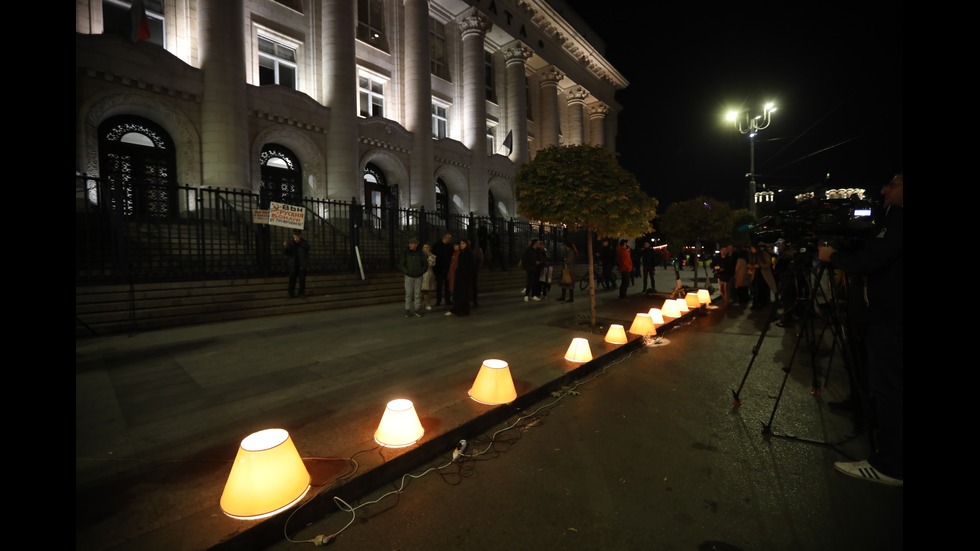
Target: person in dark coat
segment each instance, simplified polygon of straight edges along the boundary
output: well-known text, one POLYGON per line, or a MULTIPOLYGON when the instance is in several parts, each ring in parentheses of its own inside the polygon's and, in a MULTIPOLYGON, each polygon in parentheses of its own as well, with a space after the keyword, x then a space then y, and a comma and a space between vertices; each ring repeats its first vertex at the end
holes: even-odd
POLYGON ((302 236, 302 230, 296 229, 293 233, 292 240, 283 241, 283 251, 287 258, 289 274, 288 291, 289 298, 294 298, 296 295, 296 284, 299 283, 298 296, 305 297, 306 276, 309 266, 309 252, 310 248, 309 244, 302 236))
POLYGON ((470 312, 470 304, 476 267, 471 244, 467 238, 459 241, 459 251, 453 284, 453 299, 452 308, 444 315, 451 316, 468 316, 470 312))

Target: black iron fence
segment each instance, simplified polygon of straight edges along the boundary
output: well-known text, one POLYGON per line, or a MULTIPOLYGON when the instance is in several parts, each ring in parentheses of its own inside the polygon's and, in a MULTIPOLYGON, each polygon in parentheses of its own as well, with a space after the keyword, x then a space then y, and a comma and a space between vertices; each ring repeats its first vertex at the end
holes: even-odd
MULTIPOLYGON (((259 195, 246 190, 173 186, 142 186, 138 189, 84 174, 76 176, 76 283, 122 283, 179 280, 282 276, 288 273, 282 244, 292 236, 291 228, 268 225, 254 215, 263 206, 259 195), (148 210, 137 207, 150 200, 169 207, 148 210)), ((561 258, 566 231, 564 227, 471 214, 447 214, 421 209, 388 209, 379 218, 353 200, 302 199, 305 215, 304 237, 311 245, 310 273, 380 272, 393 270, 410 236, 432 244, 448 233, 457 239, 465 236, 483 249, 487 266, 514 267, 531 238, 543 239, 553 258, 561 258)))

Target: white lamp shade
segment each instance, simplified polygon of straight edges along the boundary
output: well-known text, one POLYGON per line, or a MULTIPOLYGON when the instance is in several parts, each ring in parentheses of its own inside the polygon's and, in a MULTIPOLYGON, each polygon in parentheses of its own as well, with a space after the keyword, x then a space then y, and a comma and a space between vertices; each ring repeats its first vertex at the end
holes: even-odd
POLYGON ((643 336, 652 336, 656 335, 656 330, 653 324, 652 319, 649 313, 637 313, 630 328, 629 332, 635 334, 643 336))
POLYGON ((489 359, 484 361, 468 395, 475 401, 489 405, 497 405, 512 402, 517 396, 511 373, 507 362, 497 359, 489 359))
POLYGON ((681 316, 682 315, 690 311, 685 300, 683 299, 677 299, 674 301, 681 316))
POLYGON ((241 519, 259 519, 273 515, 293 505, 305 496, 310 486, 310 476, 287 431, 280 429, 268 429, 254 433, 243 439, 240 446, 220 500, 220 508, 228 516, 241 519))
POLYGON ((676 304, 673 300, 667 299, 664 303, 661 309, 662 315, 665 320, 670 320, 679 318, 681 314, 676 304))
POLYGON ((696 309, 700 307, 701 303, 696 292, 690 292, 686 294, 685 299, 686 304, 689 309, 696 309))
POLYGON ((651 308, 649 311, 652 321, 655 327, 659 327, 665 323, 664 317, 660 308, 651 308))
POLYGON ((605 336, 605 342, 613 344, 624 344, 628 342, 627 336, 624 327, 619 324, 611 324, 605 336))
POLYGON ((406 399, 397 399, 389 402, 386 408, 374 437, 376 441, 383 446, 395 448, 409 446, 418 441, 425 433, 412 402, 406 399))
POLYGON ((711 300, 709 291, 705 289, 700 289, 697 294, 700 304, 710 304, 711 300))
POLYGON ((582 363, 591 361, 593 358, 588 340, 584 338, 573 338, 565 354, 565 359, 570 361, 582 363))

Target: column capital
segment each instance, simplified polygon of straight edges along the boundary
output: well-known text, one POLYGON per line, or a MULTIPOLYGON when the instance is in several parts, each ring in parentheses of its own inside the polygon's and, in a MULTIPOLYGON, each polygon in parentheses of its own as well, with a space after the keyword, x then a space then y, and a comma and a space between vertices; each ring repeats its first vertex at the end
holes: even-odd
POLYGON ((459 24, 461 31, 462 38, 465 39, 472 35, 484 36, 492 27, 492 21, 480 12, 473 10, 470 14, 463 17, 459 20, 459 24))
POLYGON ((518 62, 522 64, 533 55, 533 50, 526 46, 520 42, 515 42, 513 45, 503 48, 503 52, 506 66, 507 65, 518 62))
POLYGON ((590 115, 590 118, 596 119, 597 118, 603 118, 607 116, 610 112, 610 107, 601 101, 596 103, 592 104, 588 107, 590 115))
POLYGON ((542 87, 546 85, 557 85, 565 76, 560 70, 552 66, 543 70, 539 74, 539 80, 542 87))
POLYGON ((572 88, 567 91, 568 101, 569 104, 580 104, 584 105, 585 100, 590 93, 581 86, 577 86, 572 88))

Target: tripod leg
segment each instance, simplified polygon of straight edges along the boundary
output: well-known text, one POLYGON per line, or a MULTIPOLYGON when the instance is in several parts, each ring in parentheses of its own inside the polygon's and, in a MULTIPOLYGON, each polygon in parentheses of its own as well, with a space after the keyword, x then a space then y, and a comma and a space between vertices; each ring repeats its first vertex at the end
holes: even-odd
POLYGON ((771 326, 778 310, 778 301, 774 301, 771 305, 769 315, 757 342, 752 351, 752 356, 739 386, 737 390, 732 390, 733 398, 733 404, 737 406, 741 406, 740 394, 748 377, 750 371, 756 358, 770 326, 771 326))

